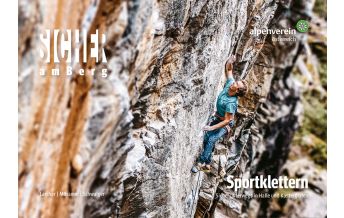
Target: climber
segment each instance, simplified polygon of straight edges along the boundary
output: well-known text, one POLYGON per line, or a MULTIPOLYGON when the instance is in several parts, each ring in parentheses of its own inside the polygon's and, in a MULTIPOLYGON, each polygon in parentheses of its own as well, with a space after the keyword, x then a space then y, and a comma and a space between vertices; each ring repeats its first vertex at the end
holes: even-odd
POLYGON ((225 70, 226 82, 224 88, 219 95, 217 99, 216 105, 217 111, 211 116, 210 121, 203 129, 205 132, 203 142, 203 151, 193 167, 191 171, 195 173, 201 170, 206 172, 210 172, 210 166, 213 148, 218 140, 226 135, 234 125, 234 116, 237 110, 238 102, 238 97, 244 96, 247 91, 247 85, 246 81, 241 80, 237 81, 234 80, 232 72, 233 68, 233 64, 235 61, 235 57, 231 56, 226 62, 225 66, 225 70))

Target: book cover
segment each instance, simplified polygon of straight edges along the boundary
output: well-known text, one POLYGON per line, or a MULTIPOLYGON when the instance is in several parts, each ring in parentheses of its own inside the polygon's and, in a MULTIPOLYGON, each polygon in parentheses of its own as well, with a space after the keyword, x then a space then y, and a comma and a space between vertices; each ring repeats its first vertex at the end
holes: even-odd
POLYGON ((152 0, 86 0, 82 1, 62 0, 18 0, 18 48, 19 130, 18 213, 21 218, 81 218, 189 217, 272 218, 323 218, 327 215, 327 0, 264 0, 186 0, 152 0))

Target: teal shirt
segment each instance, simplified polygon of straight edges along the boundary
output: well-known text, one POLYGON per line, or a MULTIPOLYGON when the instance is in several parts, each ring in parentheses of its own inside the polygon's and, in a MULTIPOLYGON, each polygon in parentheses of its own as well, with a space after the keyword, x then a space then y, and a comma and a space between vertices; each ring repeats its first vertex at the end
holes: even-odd
POLYGON ((238 97, 236 96, 229 96, 228 91, 231 85, 235 82, 233 78, 229 77, 231 78, 228 78, 225 84, 224 88, 218 96, 216 106, 218 115, 219 115, 222 117, 224 117, 226 112, 230 113, 234 115, 236 113, 238 104, 238 97))

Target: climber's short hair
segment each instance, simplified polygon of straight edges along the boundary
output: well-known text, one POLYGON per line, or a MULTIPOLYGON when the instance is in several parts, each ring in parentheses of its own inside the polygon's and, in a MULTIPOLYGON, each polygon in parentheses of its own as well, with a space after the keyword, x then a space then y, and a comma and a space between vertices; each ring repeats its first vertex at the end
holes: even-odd
POLYGON ((248 86, 246 81, 244 80, 240 80, 241 83, 242 81, 243 87, 241 88, 239 88, 236 94, 236 95, 240 97, 244 96, 247 92, 248 86))

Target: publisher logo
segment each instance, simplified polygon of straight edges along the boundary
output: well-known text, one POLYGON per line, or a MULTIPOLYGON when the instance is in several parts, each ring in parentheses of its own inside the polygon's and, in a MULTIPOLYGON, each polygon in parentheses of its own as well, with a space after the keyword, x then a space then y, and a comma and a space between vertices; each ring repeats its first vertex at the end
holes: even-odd
POLYGON ((272 35, 272 41, 275 42, 294 42, 296 41, 296 37, 295 36, 297 32, 294 28, 285 28, 281 29, 277 28, 271 29, 266 28, 260 29, 255 28, 250 30, 250 35, 257 37, 256 40, 264 40, 264 37, 261 37, 261 35, 265 36, 268 35, 272 35))
POLYGON ((88 34, 86 28, 80 31, 77 29, 68 29, 64 30, 56 29, 48 29, 43 32, 39 36, 41 44, 39 48, 39 54, 42 61, 54 67, 49 67, 44 65, 38 70, 41 76, 49 75, 56 76, 64 75, 71 76, 76 73, 82 76, 89 74, 93 76, 97 73, 101 73, 101 77, 107 77, 107 68, 101 68, 101 64, 108 63, 103 45, 105 44, 106 40, 105 34, 100 34, 97 28, 94 34, 88 34), (59 63, 65 63, 65 68, 64 65, 59 65, 59 63))
POLYGON ((309 25, 308 21, 304 20, 299 20, 296 25, 296 28, 299 32, 304 33, 308 31, 309 27, 309 25))

